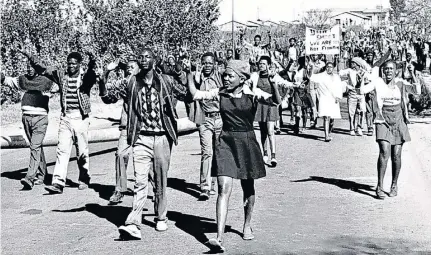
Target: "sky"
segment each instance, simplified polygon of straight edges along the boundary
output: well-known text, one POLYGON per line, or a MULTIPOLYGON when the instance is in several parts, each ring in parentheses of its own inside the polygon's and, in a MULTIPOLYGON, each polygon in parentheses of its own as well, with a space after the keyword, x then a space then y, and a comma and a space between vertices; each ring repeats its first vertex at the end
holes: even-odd
POLYGON ((291 21, 298 17, 303 11, 310 9, 343 8, 376 8, 377 5, 381 5, 385 8, 389 7, 389 0, 223 0, 219 5, 221 14, 217 24, 222 24, 232 20, 232 1, 234 1, 235 20, 241 22, 245 22, 248 20, 257 20, 259 18, 263 20, 282 21, 291 21))

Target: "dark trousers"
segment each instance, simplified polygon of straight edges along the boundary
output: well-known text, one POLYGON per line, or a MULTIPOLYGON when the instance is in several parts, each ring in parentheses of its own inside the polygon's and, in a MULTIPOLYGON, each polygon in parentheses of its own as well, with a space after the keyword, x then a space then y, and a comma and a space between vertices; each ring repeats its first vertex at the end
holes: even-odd
POLYGON ((31 181, 38 179, 44 180, 47 170, 45 157, 42 145, 47 130, 48 122, 48 115, 28 115, 24 114, 22 118, 23 123, 25 132, 30 144, 30 160, 27 173, 25 178, 31 181))

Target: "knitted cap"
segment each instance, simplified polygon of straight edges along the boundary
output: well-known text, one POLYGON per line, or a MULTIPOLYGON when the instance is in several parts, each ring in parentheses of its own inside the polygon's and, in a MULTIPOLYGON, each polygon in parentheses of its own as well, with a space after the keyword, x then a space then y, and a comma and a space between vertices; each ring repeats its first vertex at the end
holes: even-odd
POLYGON ((233 70, 238 76, 243 77, 246 79, 249 79, 250 77, 250 67, 248 63, 244 61, 238 60, 231 60, 227 63, 226 70, 229 69, 233 70))
POLYGON ((352 60, 352 62, 356 63, 359 67, 364 68, 363 60, 362 59, 358 57, 354 57, 352 60))

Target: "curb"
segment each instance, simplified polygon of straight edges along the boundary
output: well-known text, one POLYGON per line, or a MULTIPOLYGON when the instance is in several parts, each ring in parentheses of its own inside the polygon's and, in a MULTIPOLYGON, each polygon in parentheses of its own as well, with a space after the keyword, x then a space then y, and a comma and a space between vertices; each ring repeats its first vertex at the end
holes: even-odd
MULTIPOLYGON (((112 141, 117 141, 119 137, 120 133, 118 127, 111 127, 107 128, 89 130, 89 143, 107 142, 112 141)), ((21 134, 11 135, 5 136, 1 136, 0 140, 1 144, 1 149, 25 148, 29 147, 29 142, 23 130, 21 130, 21 134)), ((178 131, 178 135, 181 136, 189 134, 197 131, 197 127, 195 123, 191 122, 188 118, 181 118, 177 120, 178 131)), ((58 137, 57 132, 55 133, 47 134, 43 142, 42 146, 56 146, 58 143, 58 137)))

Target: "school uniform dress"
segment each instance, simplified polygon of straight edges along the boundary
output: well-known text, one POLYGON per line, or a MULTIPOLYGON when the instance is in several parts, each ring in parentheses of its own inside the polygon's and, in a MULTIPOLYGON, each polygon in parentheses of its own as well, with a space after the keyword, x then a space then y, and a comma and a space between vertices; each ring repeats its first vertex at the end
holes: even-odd
POLYGON ((386 141, 393 145, 400 145, 411 140, 411 139, 407 124, 410 123, 407 109, 408 95, 411 94, 419 95, 421 92, 421 87, 419 83, 412 84, 402 79, 396 78, 393 79, 390 84, 386 84, 381 78, 377 78, 370 83, 361 88, 361 93, 365 94, 375 90, 378 109, 375 121, 376 127, 376 141, 386 141))
POLYGON ((257 90, 254 95, 248 86, 244 86, 241 96, 235 97, 231 94, 223 90, 199 91, 194 95, 194 100, 200 100, 212 98, 218 96, 220 101, 220 114, 222 119, 223 125, 221 133, 216 141, 214 153, 214 161, 212 171, 212 176, 228 176, 237 179, 258 179, 266 176, 266 172, 261 150, 254 132, 253 123, 257 107, 257 94, 266 95, 270 95, 257 90))
MULTIPOLYGON (((255 121, 260 122, 278 121, 279 117, 278 106, 265 102, 259 101, 257 107, 255 117, 255 121)), ((267 93, 272 94, 273 94, 272 89, 272 87, 269 80, 269 78, 270 77, 261 75, 258 79, 257 84, 257 88, 258 88, 267 93)))

